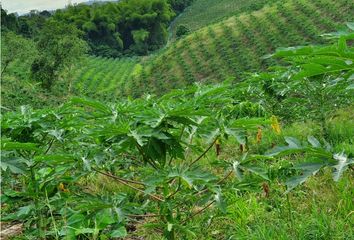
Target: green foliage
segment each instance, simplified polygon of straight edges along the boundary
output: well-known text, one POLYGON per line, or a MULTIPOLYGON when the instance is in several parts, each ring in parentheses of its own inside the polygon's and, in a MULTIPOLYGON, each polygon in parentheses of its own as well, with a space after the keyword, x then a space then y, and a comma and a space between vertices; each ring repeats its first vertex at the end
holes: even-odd
POLYGON ((16 32, 18 30, 19 26, 19 24, 16 15, 12 13, 11 14, 7 14, 7 13, 1 6, 1 30, 2 32, 6 30, 12 31, 16 32))
POLYGON ((143 29, 139 29, 141 30, 136 30, 132 31, 132 34, 135 45, 135 51, 141 54, 146 54, 148 49, 148 44, 147 46, 146 40, 147 40, 149 36, 149 32, 143 29))
MULTIPOLYGON (((253 57, 267 53, 264 48, 270 43, 276 45, 283 41, 279 36, 271 37, 263 31, 266 41, 260 42, 251 37, 261 35, 251 23, 259 21, 258 14, 230 20, 241 31, 235 34, 227 21, 216 29, 212 27, 185 38, 171 46, 187 46, 187 52, 180 52, 178 48, 168 53, 176 59, 173 66, 166 55, 154 58, 162 69, 147 67, 143 59, 115 59, 87 57, 80 61, 70 55, 81 56, 79 32, 75 27, 47 20, 38 42, 39 49, 43 51, 32 66, 43 67, 43 74, 55 76, 75 63, 78 70, 71 75, 62 73, 63 78, 70 77, 67 95, 90 95, 97 100, 75 97, 58 107, 35 110, 28 106, 22 106, 16 111, 8 111, 1 115, 1 170, 3 221, 24 223, 24 239, 104 239, 134 237, 153 239, 232 239, 241 238, 264 239, 313 239, 350 238, 352 234, 352 168, 353 164, 352 111, 353 70, 352 23, 347 23, 347 29, 325 35, 332 43, 279 49, 264 61, 274 62, 277 57, 283 64, 260 74, 249 75, 241 81, 229 80, 221 84, 193 84, 190 88, 175 90, 161 97, 147 94, 151 85, 145 81, 150 74, 154 79, 154 90, 170 88, 163 72, 169 69, 175 76, 183 69, 183 84, 190 84, 200 77, 198 73, 205 70, 204 77, 214 73, 221 79, 227 77, 240 63, 250 71, 261 62, 253 63, 253 57), (124 91, 134 96, 137 91, 144 93, 144 97, 117 101, 116 97, 124 91), (209 61, 216 58, 224 64, 208 68, 209 61), (240 48, 242 42, 249 44, 253 49, 240 48), (193 44, 192 38, 198 40, 199 52, 193 44), (220 38, 220 32, 229 33, 230 37, 220 38), (211 42, 202 41, 206 35, 211 42), (229 58, 235 53, 239 58, 229 58), (200 55, 207 61, 200 61, 200 55)), ((313 13, 310 7, 300 0, 258 12, 269 17, 274 10, 279 11, 279 16, 297 26, 305 24, 303 36, 322 42, 315 34, 317 30, 309 22, 328 27, 330 23, 304 17, 303 13, 313 13), (294 8, 298 14, 294 19, 294 8)), ((129 48, 139 47, 139 51, 147 51, 147 41, 154 37, 146 27, 129 29, 133 44, 129 48)), ((117 26, 98 13, 92 18, 102 21, 103 25, 84 24, 86 31, 114 31, 117 26)), ((126 5, 127 15, 138 12, 133 21, 149 21, 157 16, 140 12, 139 6, 130 6, 126 5)), ((287 30, 281 22, 271 21, 284 34, 287 30)), ((17 60, 7 68, 12 74, 20 64, 17 60)), ((155 9, 164 9, 164 5, 152 0, 155 9)), ((116 33, 116 39, 122 47, 123 35, 116 33)), ((64 87, 59 80, 52 87, 64 87)), ((156 27, 163 32, 164 26, 158 23, 156 27)), ((321 10, 326 9, 320 0, 321 10)), ((159 16, 164 20, 171 16, 159 16)), ((103 45, 102 51, 110 50, 103 45)), ((346 2, 335 5, 346 6, 346 2)), ((298 30, 291 28, 292 34, 298 30)))
POLYGON ((227 214, 220 213, 216 210, 211 210, 207 213, 197 218, 194 223, 189 225, 192 228, 196 229, 196 236, 201 239, 265 239, 269 240, 274 239, 333 239, 337 238, 346 239, 351 238, 353 230, 349 227, 353 221, 353 218, 347 217, 352 206, 351 199, 354 195, 350 190, 353 183, 352 179, 352 175, 349 174, 338 183, 330 181, 330 172, 326 172, 315 178, 310 179, 306 185, 295 191, 288 193, 289 197, 291 208, 287 208, 287 201, 283 194, 283 190, 278 184, 270 184, 270 196, 266 197, 259 191, 252 187, 253 191, 248 191, 239 186, 230 185, 230 190, 225 194, 225 199, 228 203, 227 214), (289 217, 290 212, 293 216, 293 224, 292 226, 289 217), (337 204, 341 202, 344 204, 337 204))
POLYGON ((349 158, 346 154, 342 153, 332 153, 331 150, 332 148, 326 141, 324 147, 314 136, 309 136, 308 139, 310 146, 305 146, 300 143, 297 139, 290 137, 286 137, 285 140, 289 145, 285 146, 277 147, 271 150, 268 154, 270 156, 277 156, 288 155, 303 152, 305 153, 305 155, 302 162, 294 165, 293 169, 299 172, 299 175, 289 178, 286 183, 287 187, 287 191, 286 193, 292 190, 299 185, 306 181, 310 176, 314 175, 320 171, 324 167, 328 167, 333 168, 333 179, 337 182, 343 173, 343 172, 349 165, 354 163, 353 159, 349 158))
MULTIPOLYGON (((284 109, 290 106, 301 116, 306 112, 306 117, 316 118, 320 120, 325 124, 326 113, 335 107, 345 106, 349 104, 353 101, 352 94, 350 87, 353 82, 354 65, 352 64, 354 60, 354 49, 346 44, 354 37, 350 31, 346 36, 341 36, 335 44, 322 46, 304 46, 292 48, 279 49, 271 56, 280 57, 290 63, 290 67, 278 70, 275 74, 267 75, 261 75, 260 78, 263 79, 265 93, 269 96, 273 96, 277 102, 276 106, 280 105, 280 109, 284 109)), ((279 112, 275 109, 275 115, 279 112)))
POLYGON ((28 40, 12 32, 3 32, 2 34, 1 45, 1 65, 2 67, 1 71, 1 75, 5 74, 7 69, 11 63, 13 63, 15 60, 22 59, 33 61, 33 58, 36 57, 37 53, 34 43, 30 40, 28 40))
MULTIPOLYGON (((2 29, 8 29, 29 38, 36 40, 39 34, 45 26, 47 21, 56 21, 62 24, 68 25, 68 29, 72 23, 84 33, 84 37, 87 43, 90 47, 90 53, 94 55, 99 55, 105 57, 119 57, 124 54, 146 54, 147 50, 152 51, 161 47, 167 41, 167 26, 172 18, 175 14, 168 2, 164 0, 125 0, 125 1, 88 4, 81 4, 69 5, 64 9, 56 10, 53 14, 47 11, 40 12, 35 10, 24 16, 17 16, 14 14, 7 14, 5 10, 1 9, 2 13, 2 29), (144 34, 143 47, 141 41, 135 41, 133 33, 141 30, 146 31, 149 35, 144 34)), ((172 5, 177 9, 181 10, 188 1, 173 1, 172 5)))
MULTIPOLYGON (((94 101, 76 98, 67 104, 55 110, 49 109, 38 111, 23 107, 20 113, 8 113, 3 116, 2 125, 3 138, 2 143, 2 168, 6 174, 21 174, 27 184, 23 186, 24 191, 17 192, 27 204, 25 214, 23 208, 7 217, 7 220, 16 219, 37 220, 37 230, 40 237, 48 225, 56 225, 56 231, 47 234, 72 236, 84 234, 105 234, 104 229, 119 227, 125 221, 123 217, 148 211, 158 215, 160 220, 156 227, 164 230, 166 237, 173 239, 176 233, 184 235, 190 232, 183 226, 194 216, 193 209, 194 205, 209 206, 214 203, 224 209, 218 178, 198 163, 212 148, 217 139, 228 138, 244 143, 248 131, 270 122, 263 118, 243 118, 237 119, 227 113, 234 108, 228 85, 203 87, 197 86, 185 91, 178 91, 159 99, 150 97, 109 105, 94 101), (92 174, 103 174, 137 191, 144 204, 139 208, 129 207, 132 203, 118 193, 108 198, 88 195, 80 191, 82 186, 74 184, 81 178, 92 174), (54 216, 58 215, 68 220, 63 222, 54 216), (197 200, 197 194, 202 194, 204 198, 197 200), (40 202, 48 202, 47 206, 39 205, 40 202), (108 173, 112 171, 120 175, 116 176, 108 173), (118 214, 112 209, 120 209, 118 214), (54 209, 64 209, 59 212, 54 209), (95 221, 96 217, 100 222, 95 221)), ((123 230, 116 230, 115 235, 124 234, 123 230)))
POLYGON ((38 41, 37 46, 40 51, 39 55, 33 63, 31 68, 32 76, 35 80, 40 81, 45 88, 50 89, 59 76, 61 71, 67 67, 71 66, 83 56, 87 48, 85 42, 80 39, 80 32, 72 25, 66 25, 59 22, 50 20, 46 22, 38 41))
POLYGON ((176 37, 179 38, 190 33, 190 30, 184 25, 179 25, 177 28, 176 33, 176 37))
POLYGON ((196 236, 190 226, 192 220, 213 205, 217 206, 221 214, 227 212, 227 206, 224 197, 224 181, 235 173, 236 183, 240 185, 258 184, 284 178, 280 170, 275 170, 284 155, 294 155, 302 160, 286 167, 285 183, 290 191, 326 166, 334 169, 333 178, 337 181, 353 162, 352 157, 342 152, 333 152, 327 143, 322 144, 314 137, 308 137, 310 145, 301 143, 294 138, 284 138, 288 145, 283 147, 276 147, 269 151, 268 156, 248 154, 241 150, 241 155, 219 156, 220 152, 212 153, 213 147, 219 148, 222 141, 233 141, 248 149, 252 143, 249 139, 261 128, 265 128, 271 124, 274 129, 274 121, 263 117, 255 118, 259 113, 255 105, 240 101, 238 92, 228 84, 205 86, 197 85, 185 90, 178 90, 159 98, 148 96, 142 99, 123 101, 113 104, 106 104, 98 101, 76 98, 56 109, 47 109, 35 111, 27 107, 22 107, 20 113, 7 113, 2 118, 2 169, 6 176, 16 176, 13 184, 18 188, 5 192, 6 201, 19 201, 19 208, 3 219, 24 221, 30 226, 32 221, 36 223, 36 228, 31 233, 37 236, 65 237, 71 239, 85 235, 91 238, 114 236, 124 237, 127 233, 124 226, 136 217, 155 217, 159 220, 149 227, 162 232, 167 239, 192 238, 196 236), (103 175, 137 193, 121 191, 96 194, 85 191, 85 185, 80 184, 85 177, 103 175), (202 160, 208 156, 212 161, 207 164, 202 160), (54 230, 48 232, 48 227, 54 230))
POLYGON ((19 16, 15 13, 7 14, 6 10, 1 7, 1 23, 2 31, 6 31, 9 30, 14 32, 27 38, 31 38, 32 40, 36 40, 40 31, 43 27, 45 22, 52 14, 48 11, 44 10, 44 11, 31 10, 28 14, 19 16))
POLYGON ((325 126, 327 131, 326 132, 329 138, 333 144, 337 144, 345 142, 350 145, 353 144, 354 140, 354 121, 352 117, 353 115, 353 107, 354 106, 350 105, 346 108, 340 109, 336 111, 335 111, 327 118, 325 126))
POLYGON ((194 0, 168 0, 169 3, 176 14, 179 14, 183 12, 183 10, 192 4, 194 0))
MULTIPOLYGON (((179 25, 184 25, 192 31, 194 31, 232 16, 242 14, 242 13, 255 11, 260 9, 266 5, 276 2, 278 0, 264 0, 246 1, 244 0, 236 2, 232 0, 220 0, 216 1, 210 0, 194 0, 185 12, 182 13, 171 26, 172 35, 178 37, 177 33, 179 25)), ((173 2, 171 6, 174 6, 173 2)), ((170 1, 174 2, 173 0, 170 1)))
MULTIPOLYGON (((159 53, 144 61, 144 68, 147 74, 136 79, 132 79, 132 85, 138 83, 146 85, 154 93, 160 94, 171 88, 180 88, 197 81, 212 83, 219 82, 231 77, 237 82, 247 79, 250 72, 261 72, 269 67, 285 63, 277 58, 263 58, 264 55, 274 52, 278 47, 297 46, 305 46, 311 44, 323 44, 332 42, 334 40, 320 37, 325 32, 333 31, 344 22, 352 19, 347 9, 351 6, 346 0, 337 1, 333 6, 333 10, 329 10, 325 7, 333 2, 327 0, 305 1, 298 1, 288 0, 281 4, 270 4, 258 10, 228 18, 215 24, 202 28, 196 31, 189 24, 193 19, 188 18, 187 22, 179 22, 189 11, 181 15, 171 26, 177 27, 182 24, 188 27, 193 33, 171 43, 159 53)), ((215 6, 225 6, 230 8, 228 4, 223 5, 221 1, 212 1, 215 6)), ((199 7, 213 11, 207 4, 199 7)), ((229 4, 239 7, 244 5, 234 2, 229 4)), ((216 13, 209 13, 205 19, 209 19, 216 13)), ((245 6, 253 3, 255 1, 246 1, 245 6)), ((137 91, 132 96, 138 96, 142 94, 137 91)), ((195 4, 205 1, 196 1, 195 4)), ((207 12, 200 10, 201 14, 207 12)))
POLYGON ((110 59, 95 57, 87 57, 76 64, 71 75, 68 77, 72 79, 71 89, 68 91, 78 95, 91 96, 89 97, 112 101, 120 96, 125 90, 125 85, 127 81, 131 76, 133 74, 139 60, 135 58, 114 59, 110 59))
POLYGON ((90 44, 92 54, 107 57, 118 57, 125 53, 141 54, 146 54, 148 50, 154 50, 162 46, 166 41, 166 27, 173 15, 173 12, 165 0, 146 0, 140 1, 133 0, 129 1, 124 1, 104 3, 95 3, 91 5, 81 4, 68 6, 65 10, 59 10, 54 14, 53 18, 64 23, 71 23, 84 32, 86 41, 90 44))

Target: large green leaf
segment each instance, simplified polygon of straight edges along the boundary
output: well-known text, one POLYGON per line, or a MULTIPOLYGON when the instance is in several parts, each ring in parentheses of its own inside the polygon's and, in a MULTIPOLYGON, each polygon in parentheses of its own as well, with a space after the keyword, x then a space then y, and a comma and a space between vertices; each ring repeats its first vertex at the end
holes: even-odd
POLYGON ((247 161, 243 162, 235 161, 233 164, 233 169, 235 173, 237 178, 241 181, 244 179, 244 172, 248 172, 247 171, 259 176, 264 179, 269 181, 268 172, 267 170, 254 165, 250 165, 247 161))
POLYGON ((1 169, 5 172, 8 168, 12 173, 17 174, 24 174, 27 169, 26 170, 26 165, 23 163, 25 162, 24 159, 16 157, 14 157, 6 156, 2 154, 0 164, 1 169))
POLYGON ((111 209, 106 208, 96 213, 95 218, 98 230, 99 229, 104 229, 109 225, 115 223, 117 220, 111 210, 111 209))
POLYGON ((106 114, 111 114, 112 112, 110 108, 104 104, 98 101, 86 99, 74 97, 74 98, 71 99, 71 103, 75 105, 82 105, 99 111, 106 114))
POLYGON ((83 214, 79 213, 73 213, 67 220, 67 225, 73 228, 77 228, 84 227, 87 225, 87 220, 83 214))
POLYGON ((347 60, 344 59, 340 61, 339 60, 335 62, 334 61, 333 57, 321 57, 322 61, 327 61, 326 64, 320 64, 316 62, 319 62, 320 58, 312 59, 308 61, 308 63, 302 65, 302 68, 300 72, 295 75, 293 79, 295 80, 307 77, 311 77, 319 75, 328 74, 332 74, 338 72, 346 71, 351 70, 354 68, 354 64, 352 60, 347 59, 347 60), (328 58, 332 60, 330 63, 328 60, 328 58))
POLYGON ((193 188, 198 189, 197 185, 203 185, 216 179, 212 174, 202 171, 198 168, 191 169, 185 168, 187 169, 173 169, 168 173, 168 177, 170 178, 174 178, 179 177, 182 182, 186 186, 189 188, 193 188))
POLYGON ((215 202, 217 207, 224 213, 226 213, 226 210, 227 206, 221 193, 221 191, 217 191, 214 197, 215 202))
POLYGON ((292 190, 298 186, 303 183, 310 177, 316 174, 325 164, 322 162, 315 162, 313 163, 307 163, 299 164, 293 167, 295 169, 299 171, 301 171, 301 175, 295 176, 290 178, 286 181, 287 189, 286 193, 290 192, 292 190))
POLYGON ((116 229, 112 231, 110 236, 114 238, 123 238, 127 236, 127 232, 125 227, 123 226, 121 226, 116 229))
POLYGON ((316 148, 320 148, 321 147, 321 143, 313 136, 308 136, 308 141, 312 146, 316 148))
POLYGON ((272 156, 287 155, 293 153, 297 153, 305 150, 305 149, 297 139, 292 137, 285 137, 285 140, 288 144, 288 146, 278 146, 274 148, 267 152, 267 156, 272 156))
POLYGON ((26 219, 32 213, 34 209, 34 205, 32 204, 25 206, 19 208, 17 212, 13 213, 11 213, 3 217, 2 216, 2 221, 8 221, 13 220, 17 221, 26 219))
POLYGON ((239 181, 242 181, 243 179, 243 173, 240 167, 240 163, 241 164, 239 161, 235 161, 233 164, 233 167, 235 174, 239 181))

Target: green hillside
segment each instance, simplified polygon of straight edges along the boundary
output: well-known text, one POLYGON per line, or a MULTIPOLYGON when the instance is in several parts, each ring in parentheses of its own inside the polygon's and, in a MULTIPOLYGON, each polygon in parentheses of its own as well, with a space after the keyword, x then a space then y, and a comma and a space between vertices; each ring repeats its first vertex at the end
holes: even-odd
MULTIPOLYGON (((324 32, 333 31, 344 22, 352 20, 350 13, 353 6, 346 0, 338 0, 335 5, 329 6, 329 0, 318 0, 311 2, 304 0, 300 1, 288 1, 284 4, 267 5, 260 10, 235 16, 201 29, 186 37, 173 43, 163 50, 153 55, 143 58, 132 58, 113 59, 89 57, 79 64, 72 77, 74 92, 88 96, 110 99, 123 95, 129 95, 138 96, 146 92, 160 93, 165 92, 172 88, 179 88, 190 84, 196 81, 211 82, 219 82, 229 77, 238 78, 247 72, 264 70, 274 64, 274 60, 263 60, 262 56, 270 53, 279 47, 306 44, 312 42, 322 43, 324 40, 319 35, 324 32)), ((246 10, 252 5, 239 5, 238 11, 246 10)), ((184 17, 186 22, 193 23, 193 18, 184 17)), ((226 6, 226 0, 224 5, 223 3, 214 5, 219 7, 226 6)), ((203 20, 195 20, 203 25, 203 20)))
POLYGON ((2 76, 2 105, 6 107, 11 106, 23 105, 29 102, 35 102, 34 106, 41 106, 45 103, 56 105, 68 98, 74 95, 85 96, 109 100, 113 100, 125 93, 127 93, 130 86, 126 85, 135 73, 140 67, 138 57, 117 59, 87 56, 80 61, 71 69, 67 69, 60 79, 53 87, 51 93, 46 92, 40 87, 40 83, 27 79, 30 74, 30 63, 27 61, 16 61, 10 65, 7 71, 8 73, 2 76), (67 92, 64 96, 62 92, 67 92))
POLYGON ((217 0, 219 1, 211 0, 195 0, 191 6, 186 9, 181 15, 177 17, 170 27, 171 35, 173 39, 175 38, 176 30, 179 25, 183 25, 192 31, 199 29, 208 25, 216 22, 228 17, 241 13, 254 11, 259 9, 268 4, 278 1, 279 0, 255 0, 251 1, 247 0, 217 0))
POLYGON ((160 54, 143 62, 143 68, 139 76, 132 79, 131 86, 140 86, 130 90, 135 97, 142 94, 147 90, 157 93, 161 93, 173 88, 178 88, 192 83, 196 81, 209 82, 218 82, 230 77, 241 78, 244 73, 263 70, 272 65, 274 60, 268 61, 261 59, 266 54, 272 53, 278 47, 301 45, 309 43, 323 43, 323 39, 319 35, 326 32, 333 31, 344 22, 353 20, 354 5, 349 0, 339 0, 335 2, 328 0, 317 0, 313 1, 302 0, 281 2, 275 5, 267 6, 255 12, 239 15, 201 29, 172 44, 160 54))
POLYGON ((75 93, 95 97, 99 96, 112 99, 125 91, 125 85, 128 79, 134 74, 134 70, 138 61, 136 58, 129 58, 117 59, 94 57, 88 57, 79 63, 75 70, 75 72, 72 76, 72 88, 75 93))
MULTIPOLYGON (((194 15, 188 18, 189 12, 203 2, 208 6, 207 11, 216 11, 210 16, 221 17, 221 8, 228 8, 235 16, 200 29, 185 37, 172 43, 154 54, 141 58, 128 58, 124 57, 119 59, 96 57, 88 57, 78 63, 66 72, 62 79, 70 79, 69 83, 58 82, 59 85, 66 85, 54 88, 57 93, 53 95, 57 96, 54 102, 61 101, 71 95, 81 95, 108 100, 123 96, 139 96, 145 93, 155 93, 160 94, 174 88, 183 87, 197 81, 210 83, 219 82, 231 77, 239 79, 251 72, 264 70, 276 62, 272 59, 268 60, 261 59, 265 55, 271 53, 278 47, 300 45, 310 43, 321 43, 325 40, 319 36, 321 33, 333 31, 344 22, 352 20, 353 4, 347 0, 338 0, 333 5, 331 0, 299 1, 289 0, 285 2, 265 1, 253 2, 253 6, 246 1, 240 1, 236 8, 227 7, 227 0, 208 5, 206 0, 197 1, 184 13, 175 22, 185 21, 198 27, 208 24, 204 20, 209 18, 196 19, 194 15), (261 5, 265 6, 257 11, 250 12, 250 9, 257 9, 261 5), (63 89, 69 89, 69 93, 62 96, 63 89), (238 14, 243 11, 247 13, 238 14)), ((30 64, 18 60, 7 69, 10 73, 6 75, 3 90, 3 103, 10 106, 20 99, 22 104, 27 102, 27 97, 13 98, 6 92, 31 92, 36 84, 28 80, 30 72, 30 64), (16 84, 11 84, 7 78, 17 79, 16 84)), ((44 93, 41 101, 47 101, 48 96, 44 93)), ((30 98, 34 99, 37 93, 30 98)))

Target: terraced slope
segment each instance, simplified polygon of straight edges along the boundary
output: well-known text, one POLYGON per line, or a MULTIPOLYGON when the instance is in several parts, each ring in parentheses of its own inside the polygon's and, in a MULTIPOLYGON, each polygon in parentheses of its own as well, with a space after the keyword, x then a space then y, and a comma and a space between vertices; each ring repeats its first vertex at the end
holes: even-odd
POLYGON ((229 18, 219 23, 203 28, 172 44, 157 56, 142 63, 143 67, 139 70, 139 74, 131 78, 129 95, 138 96, 147 91, 159 94, 169 89, 182 87, 196 81, 211 82, 216 82, 224 80, 229 77, 241 78, 244 72, 260 71, 270 66, 273 62, 260 58, 266 54, 274 51, 278 47, 301 45, 308 43, 320 43, 324 41, 318 34, 334 30, 345 22, 353 20, 354 5, 351 0, 290 0, 278 2, 274 5, 265 7, 257 11, 229 18))
POLYGON ((118 59, 114 59, 95 57, 88 57, 82 61, 77 68, 73 76, 73 82, 72 87, 75 93, 82 95, 86 95, 92 97, 102 96, 108 98, 113 98, 119 95, 123 92, 126 92, 125 85, 129 77, 134 73, 138 60, 131 58, 118 59))
POLYGON ((176 30, 179 25, 183 25, 187 27, 192 31, 199 29, 222 20, 222 19, 242 13, 248 12, 255 11, 260 9, 266 5, 279 1, 280 0, 194 0, 191 6, 186 9, 181 15, 177 17, 175 21, 171 24, 170 29, 171 35, 171 39, 174 39, 176 30))

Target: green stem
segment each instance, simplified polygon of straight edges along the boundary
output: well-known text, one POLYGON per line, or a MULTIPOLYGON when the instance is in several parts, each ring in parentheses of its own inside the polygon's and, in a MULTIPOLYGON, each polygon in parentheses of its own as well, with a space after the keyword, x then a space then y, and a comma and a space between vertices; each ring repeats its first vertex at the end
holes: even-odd
POLYGON ((158 169, 155 163, 146 156, 145 155, 145 154, 141 146, 136 142, 136 145, 138 150, 142 156, 144 160, 145 161, 151 165, 154 169, 158 169))
POLYGON ((55 239, 59 240, 57 239, 59 239, 58 232, 58 228, 57 228, 55 219, 53 215, 53 211, 49 202, 47 191, 46 189, 45 192, 46 201, 51 217, 53 224, 53 225, 55 232, 55 239))
POLYGON ((35 178, 34 167, 35 166, 31 166, 30 168, 32 184, 34 185, 34 189, 35 195, 34 193, 33 199, 35 206, 35 210, 38 217, 38 221, 37 226, 39 233, 40 240, 41 239, 45 239, 45 236, 43 230, 43 218, 40 210, 39 197, 39 187, 37 182, 35 178))
POLYGON ((186 126, 185 128, 185 124, 182 129, 179 137, 180 142, 183 136, 183 132, 184 133, 186 126))
POLYGON ((167 195, 167 199, 169 199, 175 195, 176 194, 177 194, 181 187, 181 180, 179 177, 178 181, 178 185, 176 190, 168 196, 167 195))
POLYGON ((168 233, 167 239, 170 240, 175 240, 175 233, 174 229, 173 229, 169 232, 168 233))

